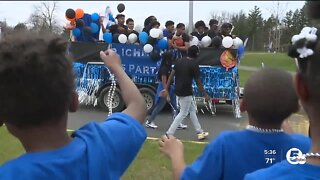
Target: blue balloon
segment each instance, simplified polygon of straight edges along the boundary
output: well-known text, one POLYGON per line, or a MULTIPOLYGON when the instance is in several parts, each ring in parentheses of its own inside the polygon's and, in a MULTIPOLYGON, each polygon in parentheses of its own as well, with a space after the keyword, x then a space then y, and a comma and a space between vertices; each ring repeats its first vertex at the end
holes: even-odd
POLYGON ((97 33, 99 30, 99 26, 95 23, 90 23, 90 28, 91 26, 92 33, 97 33))
POLYGON ((72 30, 72 34, 76 37, 79 37, 81 34, 81 32, 79 28, 75 28, 72 30))
POLYGON ((160 39, 158 42, 158 45, 160 49, 167 49, 168 47, 168 41, 164 39, 160 39))
POLYGON ((91 16, 92 21, 96 22, 97 21, 99 20, 99 14, 97 13, 93 13, 91 16))
POLYGON ((148 34, 145 32, 141 32, 139 35, 139 39, 140 43, 145 44, 147 43, 148 39, 148 34))
POLYGON ((107 32, 103 34, 103 38, 105 42, 110 43, 112 43, 112 33, 107 32))

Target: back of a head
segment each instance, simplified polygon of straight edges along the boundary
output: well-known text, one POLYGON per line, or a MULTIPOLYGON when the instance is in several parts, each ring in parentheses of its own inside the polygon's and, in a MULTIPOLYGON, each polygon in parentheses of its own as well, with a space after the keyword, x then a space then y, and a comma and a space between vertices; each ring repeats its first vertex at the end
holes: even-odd
POLYGON ((67 112, 74 86, 74 77, 71 63, 67 57, 66 53, 67 43, 61 39, 48 34, 44 34, 40 35, 35 33, 27 32, 22 33, 15 33, 7 36, 0 41, 0 80, 1 84, 0 89, 0 119, 6 123, 22 128, 27 127, 32 127, 57 120, 63 116, 67 112))
MULTIPOLYGON (((320 32, 318 29, 315 35, 316 39, 317 40, 313 41, 303 38, 298 40, 290 46, 288 54, 289 56, 294 58, 297 60, 298 68, 298 73, 302 75, 303 79, 307 85, 309 90, 312 97, 310 99, 313 104, 319 106, 320 108, 320 70, 319 72, 320 64, 320 32), (305 57, 301 57, 302 53, 298 53, 301 52, 297 49, 302 49, 305 48, 309 51, 311 50, 314 53, 311 55, 305 55, 305 57)), ((311 28, 309 27, 304 27, 307 28, 311 28)))
POLYGON ((160 24, 157 20, 153 20, 150 22, 150 26, 153 28, 157 26, 160 26, 160 24))
POLYGON ((200 52, 200 50, 198 46, 194 45, 193 45, 189 47, 187 53, 188 57, 195 58, 197 58, 200 52))
POLYGON ((144 22, 144 27, 148 26, 153 19, 157 19, 153 16, 150 16, 146 18, 144 22))
POLYGON ((254 119, 258 123, 263 124, 278 125, 282 123, 285 119, 298 110, 299 105, 298 103, 298 99, 293 86, 293 78, 289 73, 282 70, 270 68, 265 68, 251 75, 247 81, 244 88, 244 97, 243 99, 249 116, 254 119))

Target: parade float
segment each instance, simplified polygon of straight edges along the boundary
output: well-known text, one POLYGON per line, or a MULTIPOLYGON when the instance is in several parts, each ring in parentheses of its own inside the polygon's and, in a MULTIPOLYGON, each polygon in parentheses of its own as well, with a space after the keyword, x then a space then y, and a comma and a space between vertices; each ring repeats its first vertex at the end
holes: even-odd
MULTIPOLYGON (((155 103, 155 95, 158 82, 156 77, 159 65, 161 62, 161 53, 169 50, 176 54, 180 53, 177 50, 169 49, 168 40, 162 37, 162 31, 159 29, 152 29, 149 34, 140 31, 139 35, 131 34, 127 36, 124 34, 112 35, 110 32, 102 33, 99 21, 103 18, 104 25, 109 26, 117 22, 110 11, 110 7, 106 7, 103 15, 97 13, 89 14, 84 13, 82 9, 73 10, 69 8, 66 12, 66 18, 69 22, 65 29, 70 30, 71 34, 69 52, 74 61, 74 69, 76 76, 76 89, 79 95, 79 100, 80 104, 99 106, 103 109, 107 110, 111 113, 123 110, 125 106, 121 96, 120 90, 116 83, 116 79, 104 65, 99 56, 99 51, 111 48, 120 55, 124 69, 127 74, 137 86, 145 99, 147 104, 147 108, 151 109, 155 103), (149 43, 152 37, 154 43, 149 43), (139 44, 135 43, 139 40, 139 44)), ((238 65, 244 52, 243 43, 241 39, 228 37, 219 40, 206 37, 200 41, 194 36, 189 44, 201 46, 200 54, 197 60, 199 62, 201 75, 200 76, 206 91, 212 99, 208 104, 201 97, 198 88, 194 82, 193 89, 197 101, 204 102, 208 112, 214 115, 216 112, 215 104, 222 101, 227 102, 232 106, 235 118, 241 118, 239 98, 240 100, 240 94, 238 65), (212 43, 214 47, 207 47, 212 43)), ((118 4, 118 10, 120 14, 124 9, 124 5, 118 4)), ((204 109, 197 109, 203 113, 204 109)))

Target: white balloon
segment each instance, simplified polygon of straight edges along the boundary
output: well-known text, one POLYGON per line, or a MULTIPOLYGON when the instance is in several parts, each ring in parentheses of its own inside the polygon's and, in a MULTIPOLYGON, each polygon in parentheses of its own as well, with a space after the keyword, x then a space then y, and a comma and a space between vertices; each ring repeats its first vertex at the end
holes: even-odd
POLYGON ((236 50, 237 49, 241 46, 243 45, 243 41, 238 37, 235 37, 237 38, 233 39, 233 46, 236 50))
POLYGON ((128 37, 128 39, 129 43, 133 43, 132 44, 136 42, 138 38, 136 34, 135 33, 131 33, 128 37))
POLYGON ((201 40, 201 45, 202 43, 203 47, 208 47, 211 43, 212 41, 210 37, 208 36, 204 36, 201 40))
POLYGON ((143 50, 147 53, 148 53, 152 52, 153 48, 153 46, 149 44, 145 44, 143 48, 143 50))
POLYGON ((227 36, 228 37, 224 37, 222 41, 222 45, 226 48, 230 48, 233 44, 233 39, 231 37, 227 36))
POLYGON ((152 38, 159 38, 159 34, 160 36, 158 29, 154 28, 153 27, 150 31, 150 33, 149 33, 152 38))
POLYGON ((305 27, 301 30, 300 34, 301 34, 305 35, 310 33, 312 29, 309 27, 305 27))
POLYGON ((301 36, 299 35, 296 35, 292 36, 291 42, 293 43, 293 44, 301 38, 301 36))
POLYGON ((195 36, 193 36, 191 41, 190 42, 190 46, 195 45, 197 46, 199 43, 199 39, 195 36))
POLYGON ((119 42, 123 44, 127 42, 127 36, 124 34, 120 34, 118 38, 119 42))

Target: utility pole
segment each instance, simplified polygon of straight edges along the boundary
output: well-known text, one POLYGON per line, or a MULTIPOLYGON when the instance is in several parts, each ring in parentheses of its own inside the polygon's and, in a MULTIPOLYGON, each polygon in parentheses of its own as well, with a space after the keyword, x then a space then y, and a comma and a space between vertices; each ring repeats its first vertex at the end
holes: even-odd
POLYGON ((190 31, 188 33, 190 34, 192 32, 193 28, 193 1, 191 0, 189 2, 189 27, 188 31, 190 31))

